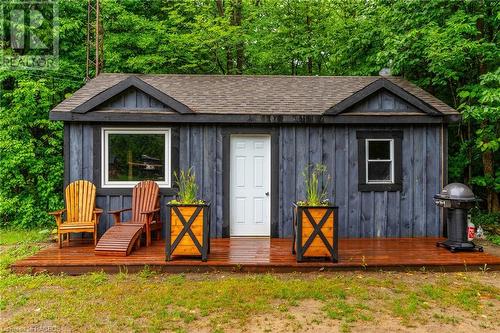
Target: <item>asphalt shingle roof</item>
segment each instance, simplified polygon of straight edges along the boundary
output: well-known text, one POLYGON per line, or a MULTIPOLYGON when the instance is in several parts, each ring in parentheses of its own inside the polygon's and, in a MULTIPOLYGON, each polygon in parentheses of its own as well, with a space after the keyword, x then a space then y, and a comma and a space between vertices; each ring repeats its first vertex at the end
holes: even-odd
MULTIPOLYGON (((100 93, 133 75, 187 106, 196 113, 211 114, 253 114, 292 115, 319 115, 338 103, 377 80, 380 76, 252 76, 194 75, 163 74, 153 75, 119 74, 102 74, 93 79, 67 99, 54 108, 54 112, 70 112, 77 106, 82 104, 100 93)), ((445 115, 454 115, 458 112, 424 90, 404 79, 399 77, 384 77, 445 115)))

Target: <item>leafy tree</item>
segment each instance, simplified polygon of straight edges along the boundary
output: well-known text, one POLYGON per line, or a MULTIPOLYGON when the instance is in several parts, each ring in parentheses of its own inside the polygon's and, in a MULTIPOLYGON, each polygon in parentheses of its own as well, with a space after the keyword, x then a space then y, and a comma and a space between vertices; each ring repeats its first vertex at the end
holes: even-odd
MULTIPOLYGON (((60 31, 60 41, 59 45, 60 57, 58 70, 45 72, 33 71, 0 71, 0 226, 20 226, 25 227, 44 226, 54 223, 46 212, 62 208, 63 163, 62 150, 63 144, 61 123, 48 120, 48 111, 66 97, 84 84, 85 62, 85 47, 86 1, 65 1, 59 3, 60 31)), ((6 16, 0 26, 7 26, 6 16)))
POLYGON ((483 174, 477 175, 472 178, 472 183, 484 187, 486 191, 487 208, 491 211, 500 212, 499 191, 500 193, 500 173, 498 153, 500 146, 500 67, 494 72, 487 73, 481 76, 480 83, 467 85, 458 95, 465 101, 460 107, 463 112, 464 120, 473 122, 479 125, 475 132, 475 148, 481 152, 483 168, 483 174), (497 157, 495 162, 495 154, 497 157))
POLYGON ((379 56, 385 62, 391 64, 394 74, 402 75, 434 94, 452 106, 464 111, 463 121, 458 127, 450 132, 450 175, 452 180, 464 181, 470 185, 475 185, 475 191, 480 194, 484 193, 488 210, 499 211, 498 193, 499 189, 495 186, 496 172, 499 168, 499 161, 494 156, 498 135, 498 90, 494 88, 498 68, 500 52, 498 45, 498 28, 500 24, 500 3, 496 1, 460 1, 434 0, 430 1, 380 1, 382 18, 387 29, 388 34, 379 56))
POLYGON ((61 208, 61 197, 53 193, 59 189, 63 175, 61 154, 62 146, 62 123, 49 121, 47 117, 47 111, 52 105, 53 91, 47 87, 45 80, 41 79, 37 81, 21 81, 18 87, 10 93, 5 93, 4 98, 10 100, 10 108, 2 108, 0 112, 0 184, 0 214, 2 225, 12 221, 17 225, 26 227, 46 224, 48 220, 47 211, 61 208))

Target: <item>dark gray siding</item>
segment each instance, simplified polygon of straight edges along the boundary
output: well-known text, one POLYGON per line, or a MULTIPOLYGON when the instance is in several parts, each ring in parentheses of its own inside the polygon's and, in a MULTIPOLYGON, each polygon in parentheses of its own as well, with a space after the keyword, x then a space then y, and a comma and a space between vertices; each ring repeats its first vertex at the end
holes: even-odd
POLYGON ((383 112, 422 112, 414 106, 392 93, 384 89, 378 93, 372 95, 368 97, 364 100, 356 104, 348 110, 345 111, 345 113, 350 113, 383 112))
MULTIPOLYGON (((440 191, 441 181, 440 126, 406 126, 397 128, 403 130, 403 190, 399 192, 361 192, 357 191, 358 173, 357 162, 358 164, 356 130, 390 129, 386 127, 371 127, 339 126, 335 127, 282 127, 280 133, 281 138, 282 166, 280 195, 282 207, 289 207, 292 201, 303 198, 303 180, 301 172, 309 164, 320 162, 328 166, 329 171, 333 177, 333 185, 330 190, 331 197, 339 207, 339 233, 341 237, 402 237, 437 236, 441 232, 439 211, 433 202, 432 196, 440 191)), ((288 237, 291 233, 290 225, 291 213, 288 208, 280 213, 280 237, 288 237)))
MULTIPOLYGON (((438 236, 441 230, 439 212, 431 198, 441 188, 441 127, 437 125, 398 126, 404 133, 403 142, 403 190, 399 192, 357 192, 358 164, 356 130, 378 129, 384 130, 390 127, 358 126, 282 126, 279 131, 279 150, 280 160, 278 173, 279 181, 279 206, 278 233, 280 237, 290 237, 292 232, 291 219, 291 202, 304 198, 302 171, 307 165, 315 163, 326 164, 333 178, 329 193, 335 204, 339 206, 339 233, 341 237, 401 237, 438 236)), ((212 220, 211 237, 221 237, 223 221, 223 161, 222 127, 213 125, 205 126, 186 125, 179 128, 179 166, 185 169, 192 166, 196 173, 202 198, 212 201, 212 220)), ((93 171, 101 156, 94 158, 94 130, 91 125, 74 123, 69 126, 68 137, 67 180, 87 179, 98 183, 93 171)), ((97 196, 97 205, 107 211, 131 206, 131 196, 106 194, 97 196)), ((104 213, 99 229, 101 235, 113 222, 104 213)), ((163 196, 161 203, 163 207, 172 196, 163 196)))
POLYGON ((99 109, 139 109, 144 110, 153 109, 157 110, 162 109, 169 109, 167 106, 153 97, 145 93, 138 89, 130 88, 125 91, 102 105, 99 109))

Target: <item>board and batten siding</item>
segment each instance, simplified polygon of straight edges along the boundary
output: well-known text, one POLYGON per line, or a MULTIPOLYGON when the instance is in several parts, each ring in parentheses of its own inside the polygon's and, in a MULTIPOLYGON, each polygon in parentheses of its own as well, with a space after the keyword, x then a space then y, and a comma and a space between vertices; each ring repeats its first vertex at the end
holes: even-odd
POLYGON ((401 126, 395 127, 349 126, 285 127, 280 128, 280 151, 281 155, 280 176, 280 218, 279 231, 280 237, 289 237, 292 232, 290 221, 292 217, 290 203, 295 200, 304 198, 303 171, 309 164, 322 163, 326 165, 332 177, 329 196, 339 208, 339 236, 352 238, 365 237, 404 237, 437 236, 441 234, 440 212, 433 202, 433 195, 439 192, 441 187, 441 127, 432 125, 428 126, 401 126), (387 130, 395 129, 403 131, 402 151, 403 189, 399 192, 358 192, 358 159, 356 130, 387 130))
MULTIPOLYGON (((441 234, 440 210, 433 203, 433 196, 441 189, 441 125, 409 125, 393 127, 340 125, 318 126, 299 125, 283 126, 279 127, 279 170, 273 173, 279 177, 278 237, 292 237, 292 217, 291 202, 304 198, 303 171, 307 165, 322 163, 326 165, 333 179, 328 194, 339 207, 339 236, 344 238, 373 237, 404 237, 437 236, 441 234), (382 130, 395 129, 403 131, 402 158, 403 188, 401 192, 358 192, 358 160, 356 130, 382 130)), ((180 125, 179 130, 179 167, 185 169, 193 166, 199 185, 200 197, 212 203, 211 237, 223 237, 223 127, 215 125, 180 125)), ((66 164, 66 181, 82 179, 99 182, 94 175, 95 163, 100 163, 100 155, 94 153, 94 144, 101 144, 98 140, 94 142, 94 126, 90 124, 67 123, 65 129, 67 138, 65 146, 66 164)), ((112 218, 106 213, 110 210, 131 207, 131 196, 122 194, 112 195, 109 191, 104 195, 98 193, 97 206, 104 209, 99 228, 99 236, 112 225, 112 218)), ((162 219, 165 220, 165 204, 174 197, 163 195, 161 199, 162 219)), ((129 213, 124 213, 124 220, 129 219, 129 213)))

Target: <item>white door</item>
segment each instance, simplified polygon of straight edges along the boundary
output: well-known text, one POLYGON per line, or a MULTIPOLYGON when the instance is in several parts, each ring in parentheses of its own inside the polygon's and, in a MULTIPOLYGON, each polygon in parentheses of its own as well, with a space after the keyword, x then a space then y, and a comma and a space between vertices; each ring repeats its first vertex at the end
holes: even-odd
POLYGON ((271 139, 269 135, 232 135, 230 139, 230 232, 231 236, 270 236, 271 196, 271 172, 270 143, 271 139))

